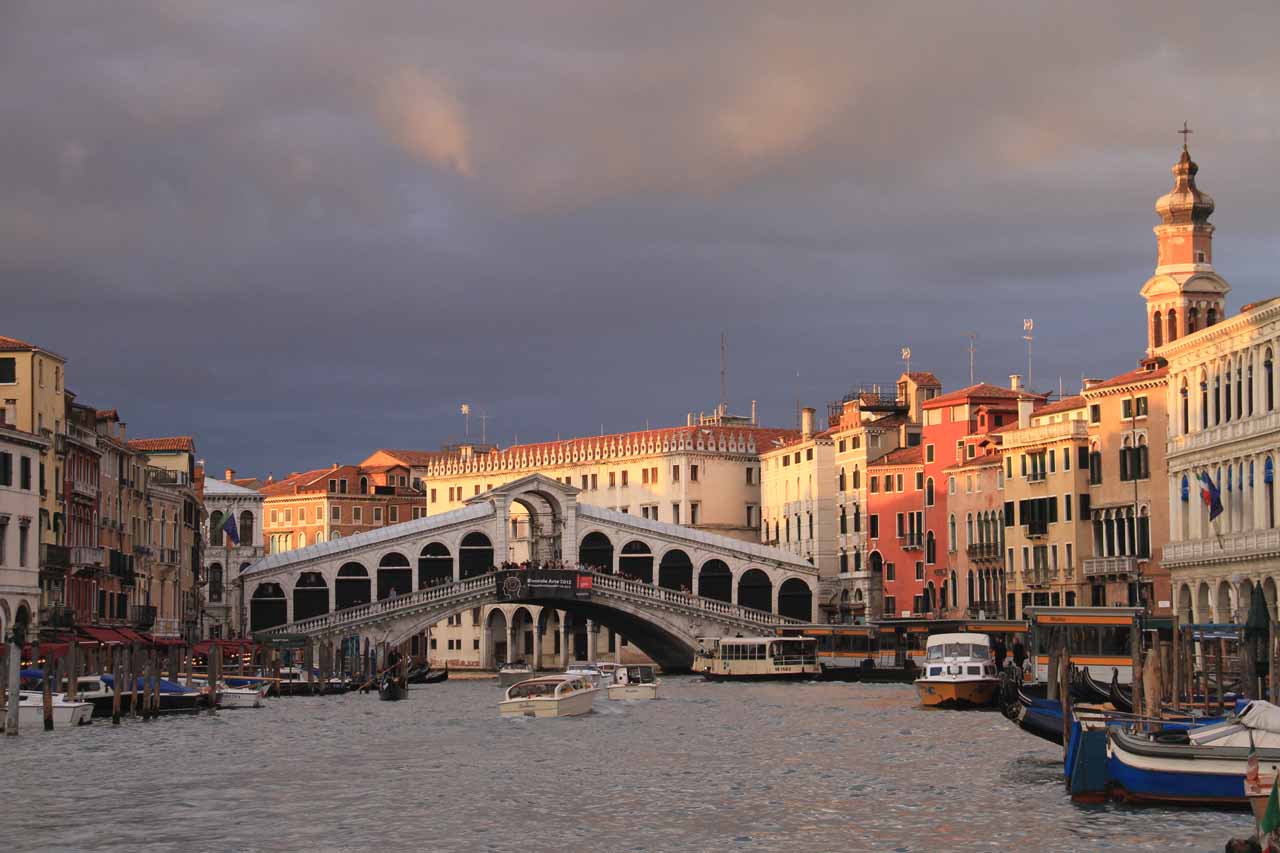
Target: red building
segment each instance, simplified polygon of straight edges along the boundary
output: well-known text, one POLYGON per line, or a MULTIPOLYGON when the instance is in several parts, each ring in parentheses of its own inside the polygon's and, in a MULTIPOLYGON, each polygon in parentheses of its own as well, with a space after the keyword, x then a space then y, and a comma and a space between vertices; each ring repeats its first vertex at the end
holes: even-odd
POLYGON ((884 616, 893 617, 924 612, 924 546, 923 519, 924 485, 923 446, 913 446, 894 450, 867 466, 867 532, 868 566, 873 573, 879 571, 882 579, 884 616))
POLYGON ((66 434, 64 439, 66 455, 62 471, 61 495, 64 507, 65 543, 69 551, 70 565, 65 584, 65 606, 75 609, 77 624, 90 624, 97 618, 98 580, 103 571, 103 550, 99 544, 99 503, 101 451, 98 446, 96 426, 96 409, 75 403, 73 395, 67 392, 66 434))

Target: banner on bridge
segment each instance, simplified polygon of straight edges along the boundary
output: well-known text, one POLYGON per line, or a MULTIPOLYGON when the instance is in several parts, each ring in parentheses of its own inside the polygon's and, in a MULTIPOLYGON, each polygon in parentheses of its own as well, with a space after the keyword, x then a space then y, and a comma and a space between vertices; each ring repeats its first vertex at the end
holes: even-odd
POLYGON ((500 573, 496 580, 496 592, 498 600, 521 600, 553 598, 590 598, 593 586, 593 576, 589 573, 584 573, 571 570, 530 569, 500 573))

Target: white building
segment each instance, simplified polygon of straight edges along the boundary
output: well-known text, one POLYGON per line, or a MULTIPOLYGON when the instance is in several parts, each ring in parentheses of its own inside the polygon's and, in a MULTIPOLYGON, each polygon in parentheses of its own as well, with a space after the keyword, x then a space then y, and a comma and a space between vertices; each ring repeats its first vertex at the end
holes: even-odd
POLYGON ((1236 316, 1226 317, 1225 298, 1231 287, 1213 269, 1209 216, 1215 207, 1211 198, 1195 186, 1196 166, 1185 149, 1174 169, 1175 188, 1155 205, 1163 220, 1156 230, 1160 246, 1158 267, 1141 292, 1147 301, 1150 352, 1168 361, 1168 436, 1167 451, 1170 541, 1164 550, 1163 564, 1169 569, 1178 616, 1199 622, 1244 620, 1254 587, 1261 586, 1274 609, 1280 557, 1280 531, 1274 481, 1280 454, 1280 412, 1274 365, 1275 354, 1280 351, 1280 298, 1247 305, 1236 316), (1208 473, 1219 490, 1223 511, 1212 523, 1201 493, 1201 476, 1208 473))
POLYGON ((204 634, 205 638, 224 638, 237 636, 244 625, 245 603, 239 577, 240 573, 264 555, 262 526, 264 497, 260 492, 239 486, 231 482, 204 477, 203 498, 206 517, 203 537, 203 563, 206 572, 204 634), (239 545, 235 544, 221 531, 227 515, 235 516, 239 545))
POLYGON ((50 450, 48 440, 6 425, 0 418, 0 637, 7 637, 16 621, 35 627, 40 599, 39 570, 40 465, 41 455, 50 450))

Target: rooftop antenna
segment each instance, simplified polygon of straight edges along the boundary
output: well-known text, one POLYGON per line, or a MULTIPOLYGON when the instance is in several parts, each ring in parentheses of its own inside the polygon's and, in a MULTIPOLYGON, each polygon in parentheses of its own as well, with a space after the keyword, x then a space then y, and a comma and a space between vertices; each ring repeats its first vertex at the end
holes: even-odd
POLYGON ((970 332, 966 336, 969 340, 968 352, 969 356, 969 377, 971 386, 975 384, 975 369, 976 333, 970 332))
POLYGON ((471 411, 471 404, 463 403, 460 408, 461 413, 464 417, 464 428, 466 437, 469 438, 469 422, 471 411))
POLYGON ((901 350, 901 357, 905 364, 905 369, 907 374, 910 374, 910 362, 912 353, 910 347, 903 347, 901 350))
POLYGON ((1058 394, 1060 401, 1064 396, 1064 390, 1063 380, 1061 376, 1059 378, 1059 385, 1058 394))
POLYGON ((720 415, 723 416, 726 412, 727 403, 726 394, 726 379, 727 347, 726 334, 722 331, 720 342, 720 394, 719 405, 720 415))
POLYGON ((1023 338, 1027 344, 1027 359, 1028 363, 1027 374, 1027 381, 1026 386, 1028 391, 1033 391, 1032 380, 1032 348, 1034 321, 1030 318, 1023 319, 1023 329, 1024 333, 1023 338))

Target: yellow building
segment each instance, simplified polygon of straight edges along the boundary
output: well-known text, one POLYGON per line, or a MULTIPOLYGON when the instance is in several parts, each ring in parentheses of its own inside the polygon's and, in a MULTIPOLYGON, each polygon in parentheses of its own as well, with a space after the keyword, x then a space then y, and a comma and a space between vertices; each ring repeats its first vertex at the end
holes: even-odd
POLYGON ((65 455, 65 401, 63 376, 66 358, 51 351, 10 337, 0 336, 0 421, 23 431, 43 437, 50 442, 50 450, 42 454, 39 467, 40 509, 40 544, 63 544, 62 505, 61 501, 62 465, 61 460, 65 455))
POLYGON ((1075 395, 1033 410, 1035 400, 1027 394, 1018 400, 1018 425, 1000 431, 1002 460, 1004 467, 1004 499, 1007 618, 1020 618, 1027 606, 1074 606, 1078 604, 1084 587, 1079 564, 1090 555, 1092 534, 1089 523, 1089 436, 1084 397, 1075 395))

